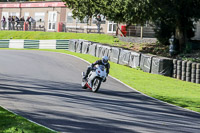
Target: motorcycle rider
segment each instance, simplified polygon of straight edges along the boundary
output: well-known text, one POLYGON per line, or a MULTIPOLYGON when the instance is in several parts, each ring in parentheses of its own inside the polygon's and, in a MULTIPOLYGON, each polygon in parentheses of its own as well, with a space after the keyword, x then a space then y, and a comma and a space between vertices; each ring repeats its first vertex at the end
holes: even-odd
MULTIPOLYGON (((90 72, 94 67, 96 65, 104 65, 106 69, 107 76, 108 76, 110 67, 110 65, 108 61, 108 57, 107 56, 103 56, 101 60, 97 60, 96 62, 91 64, 92 65, 88 67, 86 73, 85 77, 82 79, 85 79, 85 81, 88 76, 90 72)), ((104 82, 107 80, 105 79, 103 82, 104 82)))

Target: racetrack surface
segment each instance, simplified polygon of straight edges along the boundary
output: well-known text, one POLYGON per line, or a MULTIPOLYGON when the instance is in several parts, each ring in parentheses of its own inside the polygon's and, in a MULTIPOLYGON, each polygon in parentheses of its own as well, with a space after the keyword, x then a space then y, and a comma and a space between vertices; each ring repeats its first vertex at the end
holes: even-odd
POLYGON ((61 132, 84 133, 141 133, 180 133, 200 133, 200 115, 197 113, 164 103, 145 96, 129 88, 115 80, 109 77, 106 83, 103 83, 98 93, 93 93, 89 90, 85 90, 81 88, 81 72, 86 70, 88 64, 77 58, 68 55, 50 52, 35 51, 27 50, 0 50, 0 105, 18 114, 47 127, 61 132))

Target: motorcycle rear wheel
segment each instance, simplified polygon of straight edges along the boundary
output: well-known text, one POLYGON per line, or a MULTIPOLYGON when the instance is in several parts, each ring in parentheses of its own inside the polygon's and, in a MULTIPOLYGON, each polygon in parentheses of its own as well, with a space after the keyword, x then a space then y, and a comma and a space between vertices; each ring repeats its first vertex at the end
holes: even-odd
POLYGON ((102 80, 98 78, 95 78, 93 82, 92 92, 93 90, 93 92, 97 92, 99 90, 102 80))

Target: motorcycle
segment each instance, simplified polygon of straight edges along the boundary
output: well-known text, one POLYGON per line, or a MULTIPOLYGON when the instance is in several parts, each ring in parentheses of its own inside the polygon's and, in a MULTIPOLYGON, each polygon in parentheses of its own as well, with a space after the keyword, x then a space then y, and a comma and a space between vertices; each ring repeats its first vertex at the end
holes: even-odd
POLYGON ((85 79, 83 79, 84 76, 85 78, 85 72, 82 72, 82 84, 81 85, 83 89, 87 89, 88 88, 92 90, 92 92, 97 92, 99 89, 101 85, 102 80, 104 82, 106 79, 106 74, 107 76, 106 70, 104 65, 96 65, 90 72, 87 78, 85 79))

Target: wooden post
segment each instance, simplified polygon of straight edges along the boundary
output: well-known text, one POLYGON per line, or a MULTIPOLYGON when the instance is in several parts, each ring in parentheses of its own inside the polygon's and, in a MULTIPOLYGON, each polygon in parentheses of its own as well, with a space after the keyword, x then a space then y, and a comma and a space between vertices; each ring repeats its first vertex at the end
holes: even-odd
POLYGON ((143 26, 141 26, 141 40, 143 37, 143 26))

